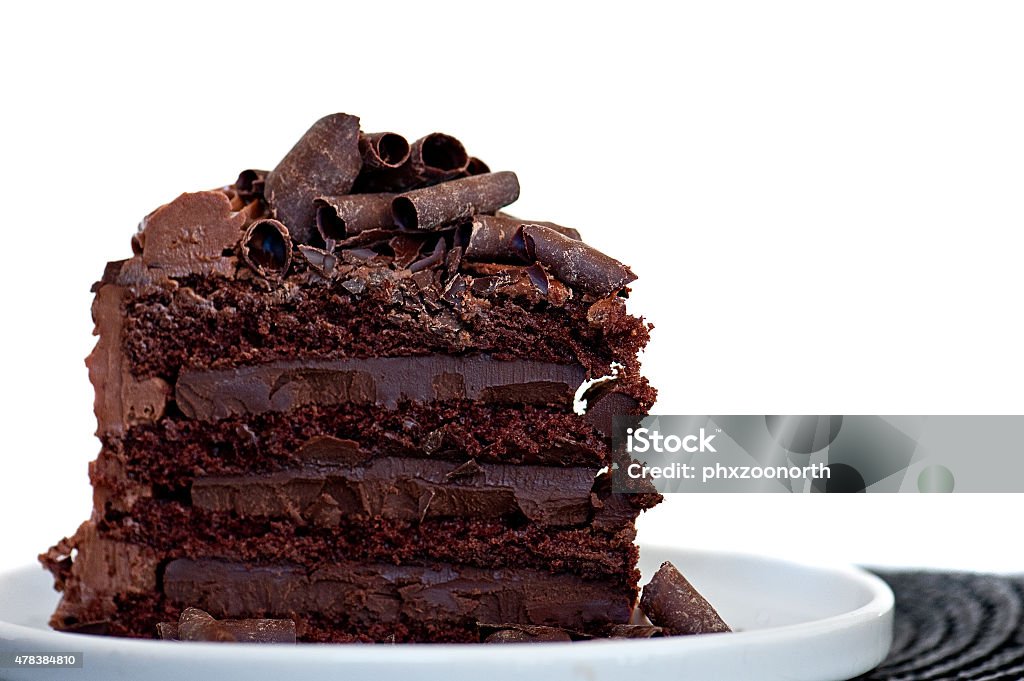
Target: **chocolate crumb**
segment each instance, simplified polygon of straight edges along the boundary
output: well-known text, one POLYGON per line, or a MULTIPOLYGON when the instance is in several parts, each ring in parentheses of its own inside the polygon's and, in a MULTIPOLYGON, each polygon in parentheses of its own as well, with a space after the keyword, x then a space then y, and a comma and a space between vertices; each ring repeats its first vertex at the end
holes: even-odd
POLYGON ((208 642, 286 643, 295 643, 297 639, 295 621, 288 619, 232 619, 218 620, 199 608, 187 607, 182 612, 178 622, 162 622, 157 624, 157 634, 161 639, 179 641, 208 642))
POLYGON ((478 623, 483 643, 529 643, 552 642, 566 642, 574 640, 569 632, 561 628, 537 625, 525 625, 512 623, 491 625, 478 623))

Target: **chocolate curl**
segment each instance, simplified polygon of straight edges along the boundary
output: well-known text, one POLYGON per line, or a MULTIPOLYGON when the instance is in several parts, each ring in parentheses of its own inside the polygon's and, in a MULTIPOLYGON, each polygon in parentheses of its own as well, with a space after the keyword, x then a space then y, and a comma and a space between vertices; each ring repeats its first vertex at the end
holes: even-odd
POLYGON ((495 213, 495 217, 503 218, 515 221, 522 225, 530 224, 547 227, 565 235, 575 240, 583 240, 578 230, 547 221, 527 220, 513 216, 502 211, 495 213))
POLYGON ((265 196, 273 211, 274 217, 286 224, 298 243, 311 243, 316 236, 314 199, 321 196, 346 194, 350 191, 362 167, 362 159, 359 149, 359 118, 347 114, 337 113, 322 118, 313 125, 265 179, 265 196))
POLYGON ((233 186, 238 195, 243 201, 248 202, 256 198, 263 196, 265 185, 265 181, 268 171, 251 169, 242 170, 233 186))
POLYGON ((283 276, 289 268, 292 257, 292 246, 288 228, 279 221, 267 218, 253 222, 243 235, 241 242, 241 257, 249 267, 262 276, 267 277, 283 276))
POLYGON ((490 173, 491 171, 488 165, 480 159, 476 157, 471 157, 469 160, 465 171, 467 175, 472 176, 490 173))
POLYGON ((392 229, 394 225, 390 206, 395 195, 386 194, 357 194, 319 197, 315 200, 317 229, 326 243, 328 240, 341 241, 352 235, 374 228, 392 229))
POLYGON ((514 243, 519 252, 530 261, 536 260, 542 264, 564 283, 600 297, 612 294, 637 278, 627 266, 582 242, 574 240, 550 228, 537 225, 523 225, 514 239, 514 243))
POLYGON ((411 147, 408 162, 408 169, 413 177, 419 180, 430 182, 439 182, 456 177, 465 170, 469 162, 469 158, 463 145, 458 139, 443 133, 435 132, 416 140, 411 147))
POLYGON ((714 609, 694 588, 672 564, 666 561, 661 566, 648 585, 644 587, 640 603, 640 607, 654 625, 662 627, 665 633, 672 635, 683 635, 727 632, 732 631, 714 609))
POLYGON ((359 147, 364 167, 376 169, 392 169, 400 167, 408 160, 410 153, 410 145, 403 136, 390 132, 361 134, 359 138, 359 147))
POLYGON ((461 219, 468 218, 476 214, 492 212, 515 201, 519 196, 519 184, 516 175, 509 171, 463 178, 404 193, 394 198, 392 202, 392 210, 395 224, 406 229, 434 230, 461 219))
POLYGON ((435 132, 421 138, 412 143, 407 160, 399 168, 387 168, 375 169, 368 166, 357 181, 356 188, 358 192, 388 192, 403 191, 456 178, 463 175, 469 163, 469 158, 462 143, 452 136, 435 132))
POLYGON ((473 217, 472 228, 465 254, 468 260, 488 262, 524 262, 521 253, 514 243, 518 230, 525 225, 542 225, 554 230, 574 240, 579 240, 579 234, 575 229, 563 227, 549 223, 539 223, 503 216, 478 215, 473 217))

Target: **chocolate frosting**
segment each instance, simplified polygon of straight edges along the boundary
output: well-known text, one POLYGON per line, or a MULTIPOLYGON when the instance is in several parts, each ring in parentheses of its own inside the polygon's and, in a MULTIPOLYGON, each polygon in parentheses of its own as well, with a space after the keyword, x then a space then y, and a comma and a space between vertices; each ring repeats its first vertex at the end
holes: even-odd
POLYGON ((158 209, 145 218, 141 227, 142 243, 142 264, 167 276, 185 276, 191 274, 231 274, 234 269, 234 258, 224 257, 224 252, 234 248, 240 239, 246 220, 245 214, 233 211, 228 196, 219 190, 182 194, 178 199, 158 209))
POLYGON ((140 423, 156 421, 163 417, 168 399, 172 391, 169 385, 159 377, 137 379, 130 372, 120 346, 120 339, 123 323, 122 304, 125 294, 124 288, 109 284, 100 286, 93 304, 94 334, 99 336, 98 342, 86 360, 91 382, 95 388, 94 411, 97 418, 98 434, 121 433, 129 426, 140 423))
POLYGON ((287 410, 310 404, 368 403, 394 407, 401 400, 427 401, 436 399, 465 398, 489 402, 563 405, 570 409, 575 391, 587 375, 582 366, 530 361, 500 361, 485 355, 466 356, 427 355, 420 356, 331 360, 283 361, 230 369, 181 372, 175 387, 175 400, 182 412, 191 419, 212 420, 233 416, 287 410))
POLYGON ((331 565, 309 572, 305 567, 284 565, 254 566, 213 559, 175 559, 166 566, 163 582, 164 593, 175 604, 196 604, 218 617, 243 618, 257 613, 277 618, 314 613, 360 626, 398 622, 405 618, 417 621, 447 622, 456 621, 512 622, 577 629, 603 624, 628 623, 632 609, 632 598, 617 585, 583 580, 575 576, 530 569, 485 569, 448 565, 427 567, 356 563, 331 565))
POLYGON ((212 511, 230 511, 242 516, 288 518, 297 523, 333 527, 341 517, 356 514, 415 522, 438 518, 487 518, 519 516, 544 526, 570 526, 587 522, 594 510, 592 501, 593 471, 580 467, 565 468, 525 465, 477 464, 422 459, 383 457, 358 466, 310 466, 301 470, 262 475, 199 478, 191 485, 192 505, 212 511))

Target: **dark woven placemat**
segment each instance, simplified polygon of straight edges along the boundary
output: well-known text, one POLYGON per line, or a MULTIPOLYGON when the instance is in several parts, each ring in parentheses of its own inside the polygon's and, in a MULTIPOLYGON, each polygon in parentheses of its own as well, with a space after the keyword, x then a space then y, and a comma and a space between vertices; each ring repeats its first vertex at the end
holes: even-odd
POLYGON ((895 681, 937 680, 1018 681, 1024 678, 1024 576, 1007 577, 969 573, 876 571, 893 589, 896 600, 894 643, 889 656, 878 668, 860 679, 895 681))

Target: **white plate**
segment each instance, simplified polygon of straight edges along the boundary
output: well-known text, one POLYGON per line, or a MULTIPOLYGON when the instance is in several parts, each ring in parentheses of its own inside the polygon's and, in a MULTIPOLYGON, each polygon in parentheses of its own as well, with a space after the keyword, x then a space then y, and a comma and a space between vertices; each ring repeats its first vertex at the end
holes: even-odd
POLYGON ((642 549, 641 570, 648 577, 660 562, 671 559, 737 632, 686 637, 537 644, 460 644, 380 645, 332 644, 287 646, 250 644, 176 643, 56 633, 45 624, 57 601, 49 575, 34 565, 0 575, 0 652, 21 651, 82 652, 83 668, 48 672, 36 669, 0 668, 0 679, 68 678, 78 681, 216 679, 220 681, 327 679, 405 681, 444 679, 448 681, 532 681, 658 679, 714 681, 828 681, 849 679, 874 667, 886 656, 892 640, 893 594, 881 580, 858 569, 808 566, 754 556, 647 546, 642 549))

